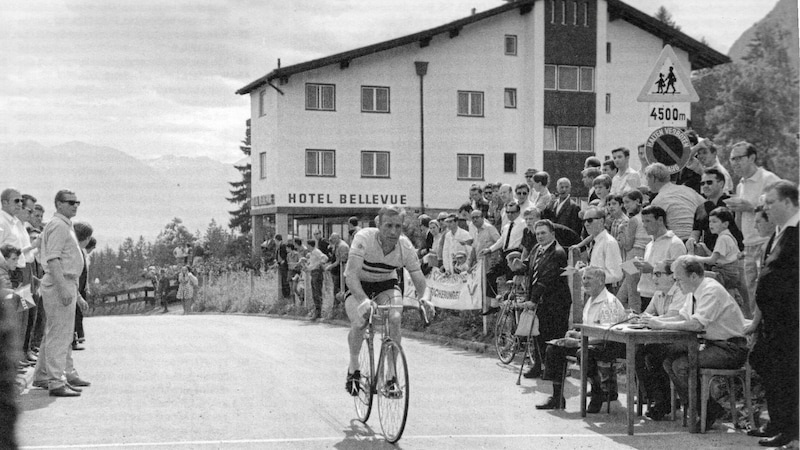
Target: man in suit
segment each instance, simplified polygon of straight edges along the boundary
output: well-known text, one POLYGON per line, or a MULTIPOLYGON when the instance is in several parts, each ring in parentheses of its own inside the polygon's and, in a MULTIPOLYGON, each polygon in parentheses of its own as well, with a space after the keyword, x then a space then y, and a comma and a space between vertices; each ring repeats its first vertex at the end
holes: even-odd
POLYGON ((534 233, 538 244, 530 251, 530 257, 524 262, 517 260, 512 263, 512 268, 521 271, 523 264, 527 270, 527 307, 538 305, 537 311, 540 335, 535 337, 536 349, 534 353, 534 363, 530 370, 523 375, 527 378, 539 378, 542 372, 541 368, 542 358, 541 350, 547 341, 563 337, 568 329, 569 315, 571 304, 571 295, 566 276, 562 278, 561 273, 567 265, 567 255, 564 249, 555 239, 555 228, 551 220, 539 220, 534 227, 534 233))
POLYGON ((757 283, 755 299, 757 306, 752 325, 745 330, 749 333, 758 331, 758 338, 750 357, 753 368, 762 376, 770 420, 767 426, 749 431, 747 435, 763 437, 758 444, 769 447, 785 446, 798 439, 798 319, 798 223, 800 216, 798 205, 798 188, 795 183, 781 180, 767 188, 764 208, 771 222, 778 227, 767 245, 760 275, 757 283))
POLYGON ((562 178, 557 181, 556 190, 557 197, 545 209, 542 213, 542 218, 547 219, 555 223, 568 227, 580 235, 583 229, 582 223, 578 215, 580 207, 571 200, 571 181, 567 178, 562 178))

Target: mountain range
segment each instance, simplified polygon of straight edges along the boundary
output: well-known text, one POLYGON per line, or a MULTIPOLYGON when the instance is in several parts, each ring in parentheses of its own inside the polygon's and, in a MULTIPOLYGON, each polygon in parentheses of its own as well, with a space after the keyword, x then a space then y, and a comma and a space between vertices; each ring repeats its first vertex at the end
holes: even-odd
POLYGON ((204 234, 212 218, 220 225, 227 226, 230 216, 228 212, 236 207, 225 199, 229 195, 230 181, 240 180, 239 172, 230 164, 226 164, 204 157, 186 157, 166 156, 153 159, 137 159, 117 149, 92 145, 80 142, 72 142, 50 147, 34 142, 22 142, 11 144, 0 143, 0 190, 12 186, 25 193, 35 196, 45 209, 45 220, 49 219, 54 211, 54 196, 59 189, 66 188, 73 190, 82 202, 75 220, 88 222, 93 225, 100 249, 107 245, 115 248, 127 237, 137 239, 140 235, 151 242, 174 217, 180 218, 189 231, 204 234))

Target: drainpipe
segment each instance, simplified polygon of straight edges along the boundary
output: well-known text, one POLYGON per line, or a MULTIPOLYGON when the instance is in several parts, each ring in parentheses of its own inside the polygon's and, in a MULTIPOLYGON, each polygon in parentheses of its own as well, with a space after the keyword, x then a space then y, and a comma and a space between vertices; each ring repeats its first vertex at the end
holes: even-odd
POLYGON ((416 72, 420 79, 420 213, 425 213, 425 201, 424 194, 425 190, 424 183, 424 178, 425 170, 424 163, 425 159, 424 156, 425 152, 424 147, 424 94, 423 85, 424 87, 423 77, 427 74, 428 62, 414 61, 416 72))

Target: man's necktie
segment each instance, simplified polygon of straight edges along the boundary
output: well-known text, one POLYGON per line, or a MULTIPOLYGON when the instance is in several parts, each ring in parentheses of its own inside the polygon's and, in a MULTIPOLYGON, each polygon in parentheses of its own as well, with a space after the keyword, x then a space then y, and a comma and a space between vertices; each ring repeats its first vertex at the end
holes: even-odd
POLYGON ((507 231, 507 234, 503 250, 505 251, 508 250, 511 234, 514 224, 513 220, 509 223, 509 227, 507 231))

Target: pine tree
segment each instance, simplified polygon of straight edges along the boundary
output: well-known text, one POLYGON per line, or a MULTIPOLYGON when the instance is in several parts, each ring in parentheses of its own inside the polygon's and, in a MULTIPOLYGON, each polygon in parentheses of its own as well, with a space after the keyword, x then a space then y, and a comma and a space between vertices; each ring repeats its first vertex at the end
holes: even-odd
POLYGON ((661 5, 654 16, 656 19, 669 26, 677 31, 678 31, 682 28, 676 24, 672 17, 671 13, 663 6, 661 5))
MULTIPOLYGON (((233 189, 230 192, 232 197, 226 199, 235 205, 240 205, 239 209, 233 211, 229 211, 232 217, 229 222, 229 227, 233 230, 237 229, 243 234, 247 234, 251 228, 251 219, 250 215, 251 205, 251 163, 233 166, 241 173, 242 181, 229 182, 233 189)), ((251 152, 250 119, 246 120, 246 134, 245 139, 241 141, 240 149, 245 155, 250 156, 251 152)))

